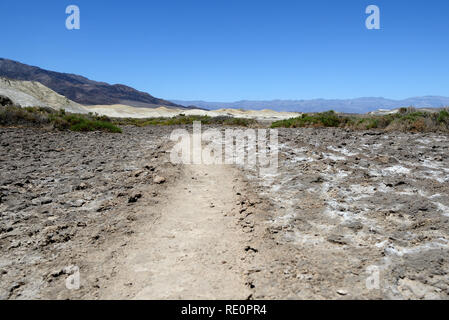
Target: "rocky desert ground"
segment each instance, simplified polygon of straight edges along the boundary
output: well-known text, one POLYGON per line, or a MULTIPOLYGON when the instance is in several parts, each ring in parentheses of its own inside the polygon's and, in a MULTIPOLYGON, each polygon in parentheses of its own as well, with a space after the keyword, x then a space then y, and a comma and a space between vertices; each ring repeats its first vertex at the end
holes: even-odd
POLYGON ((0 132, 0 164, 1 264, 0 298, 48 298, 69 297, 72 292, 63 292, 65 268, 75 265, 90 272, 82 275, 83 288, 74 296, 96 296, 91 290, 97 287, 97 283, 113 271, 106 268, 112 256, 127 243, 142 218, 155 219, 156 213, 143 210, 143 208, 152 208, 160 199, 165 184, 173 183, 179 174, 180 169, 165 161, 166 135, 164 129, 139 130, 135 128, 129 128, 122 134, 58 132, 19 128, 2 128, 0 132))
POLYGON ((28 128, 0 128, 0 299, 354 299, 447 299, 449 295, 449 200, 448 135, 434 133, 405 133, 335 129, 279 129, 279 165, 277 173, 265 176, 258 174, 258 169, 227 165, 174 165, 169 160, 171 127, 123 127, 123 134, 59 132, 28 128), (67 280, 79 270, 80 288, 67 287, 67 280))
POLYGON ((356 132, 337 129, 281 129, 279 133, 280 149, 279 169, 276 175, 261 177, 247 170, 246 174, 253 185, 257 185, 258 194, 272 205, 266 222, 266 237, 259 244, 263 250, 271 250, 273 256, 269 264, 259 263, 260 273, 254 277, 255 298, 328 299, 447 299, 449 292, 448 262, 449 200, 448 136, 436 134, 421 134, 390 132, 362 131, 356 132))

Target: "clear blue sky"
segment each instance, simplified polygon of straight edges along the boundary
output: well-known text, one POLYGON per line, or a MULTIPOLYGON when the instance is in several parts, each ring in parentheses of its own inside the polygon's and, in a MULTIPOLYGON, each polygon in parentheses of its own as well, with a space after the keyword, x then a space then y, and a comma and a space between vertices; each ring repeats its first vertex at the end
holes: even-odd
POLYGON ((340 0, 289 1, 277 0, 205 0, 113 1, 83 0, 23 1, 0 1, 1 23, 1 38, 0 57, 8 58, 52 70, 79 74, 95 80, 126 84, 161 98, 215 101, 330 98, 350 98, 366 96, 381 96, 389 98, 402 98, 425 95, 449 95, 449 0, 414 1, 410 0, 340 0), (79 5, 81 12, 81 30, 68 31, 65 27, 65 7, 71 4, 79 5), (371 4, 379 5, 381 12, 381 30, 366 30, 365 25, 365 8, 371 4))

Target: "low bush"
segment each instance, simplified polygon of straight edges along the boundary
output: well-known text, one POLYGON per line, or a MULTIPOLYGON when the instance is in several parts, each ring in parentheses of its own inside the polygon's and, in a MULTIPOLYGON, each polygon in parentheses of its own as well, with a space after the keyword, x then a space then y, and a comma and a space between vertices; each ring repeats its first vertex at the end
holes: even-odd
POLYGON ((339 127, 345 124, 348 120, 347 118, 340 116, 333 111, 327 111, 327 112, 312 114, 303 114, 299 117, 273 122, 272 128, 283 127, 293 128, 300 127, 339 127))
POLYGON ((49 108, 37 107, 32 107, 22 108, 15 106, 7 106, 5 107, 0 107, 0 125, 7 125, 33 126, 44 127, 50 127, 59 130, 66 130, 86 132, 89 131, 103 131, 117 133, 122 132, 120 128, 113 124, 109 118, 105 116, 66 113, 66 111, 62 109, 58 111, 49 108))
POLYGON ((426 112, 418 111, 414 108, 401 108, 397 113, 385 115, 347 115, 337 114, 333 111, 311 114, 304 114, 299 117, 273 122, 271 127, 276 128, 283 127, 287 128, 306 127, 339 127, 364 130, 376 129, 406 131, 428 132, 437 131, 449 132, 449 112, 446 108, 438 112, 426 112))
POLYGON ((221 116, 215 117, 194 115, 188 116, 182 114, 177 116, 169 118, 145 118, 141 119, 129 118, 116 118, 112 120, 112 123, 119 125, 133 125, 141 127, 146 126, 155 126, 186 125, 191 124, 195 121, 200 121, 204 125, 219 125, 238 126, 242 126, 246 127, 257 124, 257 121, 252 119, 238 118, 231 117, 225 116, 221 116))

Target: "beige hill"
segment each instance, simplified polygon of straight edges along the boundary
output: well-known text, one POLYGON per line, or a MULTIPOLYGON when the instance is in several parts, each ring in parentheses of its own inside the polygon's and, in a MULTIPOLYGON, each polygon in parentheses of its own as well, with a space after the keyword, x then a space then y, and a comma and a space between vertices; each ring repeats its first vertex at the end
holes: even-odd
POLYGON ((252 110, 224 109, 214 110, 210 111, 198 109, 191 109, 189 110, 163 107, 155 108, 140 108, 123 105, 97 105, 93 106, 84 106, 88 111, 111 117, 132 118, 172 117, 182 114, 187 116, 194 115, 215 117, 220 116, 227 116, 243 118, 249 118, 261 120, 277 120, 297 117, 300 113, 290 112, 279 112, 271 110, 262 110, 258 111, 252 110))
POLYGON ((12 80, 4 78, 0 78, 0 94, 7 97, 17 105, 24 107, 36 106, 45 107, 49 107, 56 110, 63 109, 70 112, 79 113, 87 113, 88 111, 81 105, 66 98, 38 82, 32 81, 26 81, 12 80))

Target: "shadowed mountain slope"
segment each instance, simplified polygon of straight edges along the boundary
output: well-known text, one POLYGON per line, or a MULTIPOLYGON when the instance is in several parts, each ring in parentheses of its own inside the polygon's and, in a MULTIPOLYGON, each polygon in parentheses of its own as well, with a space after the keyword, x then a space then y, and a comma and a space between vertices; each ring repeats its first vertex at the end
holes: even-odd
POLYGON ((163 106, 171 108, 184 108, 184 107, 165 100, 156 98, 147 93, 139 91, 125 85, 119 84, 112 85, 102 82, 94 81, 78 75, 57 72, 45 70, 38 67, 31 66, 7 59, 0 58, 0 76, 15 80, 36 81, 73 101, 83 105, 103 105, 122 104, 136 107, 149 108, 159 107, 163 106))

